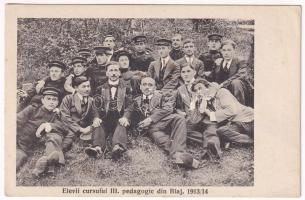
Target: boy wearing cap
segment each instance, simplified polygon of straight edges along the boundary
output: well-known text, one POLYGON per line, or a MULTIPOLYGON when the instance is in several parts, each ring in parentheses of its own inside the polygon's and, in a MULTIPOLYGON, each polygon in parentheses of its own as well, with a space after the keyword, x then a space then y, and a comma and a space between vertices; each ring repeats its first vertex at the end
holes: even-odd
POLYGON ((172 39, 172 49, 169 54, 171 58, 175 61, 182 58, 184 56, 184 52, 182 48, 183 43, 183 39, 181 35, 182 34, 176 34, 172 37, 171 41, 172 39))
POLYGON ((236 45, 234 41, 230 40, 225 40, 221 45, 221 50, 223 58, 219 64, 215 68, 212 73, 215 81, 222 87, 228 89, 236 98, 242 105, 247 105, 246 98, 249 93, 248 89, 250 85, 253 87, 248 78, 249 78, 247 68, 247 62, 243 60, 238 59, 235 55, 235 51, 236 45))
POLYGON ((62 115, 62 121, 71 129, 74 134, 80 135, 81 139, 89 137, 92 132, 94 133, 99 131, 101 122, 102 122, 96 109, 93 104, 93 98, 89 96, 91 91, 90 78, 83 76, 79 76, 74 79, 72 84, 76 92, 72 94, 65 96, 60 106, 60 110, 62 115))
POLYGON ((102 47, 95 47, 94 50, 95 54, 95 58, 90 62, 90 66, 88 69, 90 72, 92 76, 92 78, 91 83, 92 81, 91 90, 93 95, 95 95, 97 93, 97 89, 98 87, 103 85, 107 80, 106 73, 106 66, 108 62, 108 55, 110 55, 111 48, 104 46, 100 46, 102 47))
POLYGON ((148 70, 148 75, 156 81, 156 84, 157 90, 161 90, 166 91, 175 89, 178 85, 178 80, 180 73, 180 69, 179 65, 172 60, 169 55, 169 54, 171 47, 171 41, 166 39, 158 39, 156 43, 158 53, 160 57, 158 60, 151 63, 148 70))
POLYGON ((75 93, 75 90, 72 85, 73 79, 80 76, 84 76, 91 77, 91 75, 87 67, 87 59, 83 57, 73 57, 72 60, 71 64, 72 66, 72 70, 70 71, 70 75, 67 76, 66 79, 64 86, 65 90, 70 93, 75 93))
POLYGON ((200 78, 204 78, 205 74, 204 75, 205 71, 204 65, 202 61, 196 58, 194 54, 196 49, 195 44, 193 39, 186 39, 183 43, 183 50, 185 55, 175 62, 181 66, 181 65, 186 64, 190 65, 195 69, 196 73, 196 74, 195 78, 199 77, 200 78))
POLYGON ((66 69, 66 65, 63 63, 59 61, 53 61, 47 64, 47 66, 49 71, 49 76, 45 78, 42 80, 38 81, 38 83, 33 86, 30 90, 26 91, 22 91, 22 97, 24 97, 24 100, 18 105, 17 109, 17 113, 23 110, 26 106, 30 104, 36 106, 40 106, 41 104, 41 94, 42 88, 47 87, 54 87, 60 90, 59 102, 61 100, 65 94, 64 83, 65 83, 64 70, 66 69))
POLYGON ((163 149, 168 153, 175 163, 182 165, 186 167, 190 167, 197 168, 199 164, 197 160, 193 159, 191 155, 186 152, 186 125, 185 120, 182 116, 177 114, 173 114, 173 107, 175 102, 173 96, 168 94, 162 94, 156 90, 156 84, 155 80, 150 77, 144 77, 141 81, 141 88, 142 94, 134 99, 134 103, 133 110, 137 117, 133 118, 138 123, 138 130, 147 132, 156 144, 163 149))
POLYGON ((208 40, 207 47, 208 45, 208 50, 209 51, 205 52, 199 56, 199 60, 200 60, 204 63, 205 69, 205 77, 210 81, 215 81, 213 77, 212 78, 211 73, 216 66, 219 62, 222 57, 222 55, 220 51, 221 41, 223 37, 223 36, 219 34, 214 33, 207 36, 208 40))
POLYGON ((152 61, 154 61, 154 59, 150 52, 147 49, 147 37, 143 35, 139 35, 132 38, 133 45, 135 50, 131 58, 131 62, 130 67, 131 65, 131 70, 137 72, 147 72, 149 66, 152 61))
POLYGON ((87 63, 88 62, 90 57, 91 57, 91 50, 87 48, 83 48, 78 50, 78 55, 81 57, 83 57, 87 59, 87 63))
POLYGON ((60 92, 57 88, 51 87, 46 87, 42 89, 42 96, 41 98, 42 106, 36 107, 30 105, 22 111, 17 114, 17 140, 16 170, 18 171, 21 166, 33 152, 33 149, 41 137, 45 137, 45 155, 40 158, 36 163, 35 169, 33 171, 33 175, 38 176, 46 170, 47 166, 53 167, 56 164, 64 164, 63 150, 67 151, 71 144, 72 138, 74 137, 73 133, 66 129, 62 122, 60 120, 58 112, 55 112, 59 102, 59 96, 60 92))
POLYGON ((85 152, 91 157, 95 157, 99 154, 106 149, 106 141, 109 136, 111 138, 112 148, 112 158, 115 160, 119 159, 122 155, 127 149, 126 142, 127 144, 127 128, 130 124, 131 107, 131 93, 128 87, 125 86, 122 80, 119 79, 120 75, 121 75, 120 71, 119 64, 115 62, 110 62, 107 66, 107 70, 106 74, 108 78, 108 80, 101 88, 99 105, 95 104, 96 107, 101 111, 100 114, 103 120, 101 126, 100 131, 95 133, 92 137, 93 143, 92 147, 86 147, 85 152))

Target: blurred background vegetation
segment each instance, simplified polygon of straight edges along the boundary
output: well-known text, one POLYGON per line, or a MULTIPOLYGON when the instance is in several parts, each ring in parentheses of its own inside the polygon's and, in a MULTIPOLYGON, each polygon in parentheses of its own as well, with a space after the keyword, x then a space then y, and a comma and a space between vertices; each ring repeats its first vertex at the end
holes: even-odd
POLYGON ((124 47, 131 48, 131 39, 134 35, 141 34, 145 34, 149 40, 149 48, 154 50, 153 44, 155 39, 162 37, 170 38, 176 33, 180 33, 184 37, 192 37, 197 43, 197 49, 196 56, 207 50, 206 42, 208 34, 217 32, 224 35, 225 39, 232 39, 238 44, 237 51, 238 57, 250 60, 250 74, 253 78, 254 36, 254 20, 236 20, 212 19, 135 19, 128 18, 122 19, 78 18, 18 18, 18 36, 17 41, 18 45, 17 54, 17 80, 18 86, 24 83, 36 81, 47 75, 46 66, 49 61, 57 59, 69 64, 71 58, 75 55, 78 49, 85 47, 92 49, 94 46, 101 45, 105 35, 112 34, 116 37, 117 48, 124 47))

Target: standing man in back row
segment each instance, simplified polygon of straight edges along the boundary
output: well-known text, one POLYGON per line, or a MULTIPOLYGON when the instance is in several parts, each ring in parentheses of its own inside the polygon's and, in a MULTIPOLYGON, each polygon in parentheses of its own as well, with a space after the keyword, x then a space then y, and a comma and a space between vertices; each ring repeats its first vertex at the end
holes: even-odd
POLYGON ((157 90, 167 91, 175 89, 178 87, 178 80, 180 73, 180 68, 178 64, 174 61, 173 61, 169 55, 170 49, 171 51, 171 46, 172 42, 170 40, 166 39, 159 39, 156 43, 158 54, 160 57, 158 60, 151 63, 148 70, 148 75, 156 81, 156 86, 157 90))
POLYGON ((150 52, 146 50, 147 46, 147 37, 143 35, 139 35, 132 38, 132 41, 134 46, 134 50, 135 50, 131 57, 131 61, 130 66, 132 71, 148 72, 147 71, 149 66, 152 61, 154 61, 154 59, 150 52))
POLYGON ((183 42, 183 38, 182 38, 181 34, 176 34, 172 37, 171 41, 172 39, 172 49, 169 54, 171 58, 175 61, 183 57, 184 56, 184 52, 182 46, 183 42))
POLYGON ((208 40, 207 47, 208 45, 208 50, 209 51, 205 52, 199 56, 199 60, 200 60, 204 63, 205 69, 205 75, 206 79, 212 82, 216 81, 212 77, 211 73, 216 66, 221 61, 222 55, 220 51, 222 37, 224 36, 217 34, 211 34, 209 35, 208 36, 208 40))

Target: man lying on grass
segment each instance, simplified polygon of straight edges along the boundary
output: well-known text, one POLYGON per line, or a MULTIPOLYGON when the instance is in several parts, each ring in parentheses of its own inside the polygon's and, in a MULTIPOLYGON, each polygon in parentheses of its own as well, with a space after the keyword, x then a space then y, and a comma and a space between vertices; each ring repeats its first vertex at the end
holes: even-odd
POLYGON ((142 131, 146 131, 156 144, 167 152, 174 161, 174 163, 178 164, 185 167, 194 168, 198 168, 199 162, 186 152, 186 122, 183 116, 177 114, 173 114, 173 107, 175 98, 169 94, 163 95, 156 91, 156 85, 155 80, 149 77, 146 77, 141 80, 141 85, 140 87, 143 94, 135 98, 134 106, 134 110, 137 114, 137 119, 134 119, 138 122, 138 128, 142 131))
MULTIPOLYGON (((253 138, 254 118, 253 109, 249 107, 242 105, 230 92, 230 91, 224 88, 220 88, 217 83, 211 83, 203 79, 199 79, 194 82, 192 89, 194 93, 195 91, 198 97, 197 99, 197 103, 200 102, 199 109, 198 107, 199 113, 203 116, 203 120, 217 123, 217 133, 221 138, 224 142, 228 142, 237 144, 242 146, 246 146, 253 145, 253 138)), ((220 150, 219 149, 218 143, 212 144, 211 145, 208 140, 208 148, 216 153, 220 150)))
MULTIPOLYGON (((131 98, 131 92, 130 88, 125 86, 123 80, 119 79, 121 74, 119 64, 116 62, 111 61, 110 63, 106 65, 106 74, 108 81, 104 84, 97 90, 100 90, 99 94, 101 94, 100 99, 100 105, 94 104, 100 112, 101 110, 100 115, 103 121, 102 122, 98 132, 95 132, 92 136, 92 140, 93 142, 92 147, 88 147, 84 150, 86 154, 91 157, 95 157, 99 154, 106 150, 106 142, 108 137, 110 137, 112 145, 112 159, 118 160, 127 149, 127 128, 130 124, 129 120, 131 114, 131 110, 130 106, 132 101, 131 98)), ((95 99, 99 98, 97 95, 95 99)))
POLYGON ((43 97, 41 98, 42 106, 37 107, 30 105, 22 111, 17 114, 17 136, 16 169, 17 171, 32 153, 35 147, 42 137, 45 141, 45 155, 38 159, 33 174, 36 178, 48 169, 48 172, 54 173, 54 166, 58 164, 64 164, 65 162, 63 152, 63 148, 65 151, 72 141, 72 140, 67 138, 73 138, 74 134, 67 129, 60 120, 57 110, 59 100, 58 99, 60 92, 57 88, 49 87, 45 87, 42 92, 43 97))

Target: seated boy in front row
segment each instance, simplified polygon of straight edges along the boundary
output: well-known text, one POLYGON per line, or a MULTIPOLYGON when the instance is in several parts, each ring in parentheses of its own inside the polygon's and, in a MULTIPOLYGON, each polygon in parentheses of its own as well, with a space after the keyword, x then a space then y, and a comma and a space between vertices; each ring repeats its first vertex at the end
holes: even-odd
POLYGON ((101 114, 103 121, 101 127, 99 131, 94 133, 92 138, 93 142, 93 146, 85 149, 86 154, 91 157, 95 157, 106 149, 106 141, 107 137, 110 137, 112 142, 112 158, 115 160, 119 159, 122 155, 127 149, 126 145, 127 141, 127 128, 130 124, 131 109, 130 107, 132 102, 131 97, 131 92, 130 88, 125 85, 123 80, 119 79, 121 74, 119 64, 112 61, 106 67, 106 74, 108 81, 99 88, 101 96, 100 101, 100 105, 96 105, 97 108, 100 108, 101 114))
POLYGON ((22 164, 26 161, 30 154, 32 154, 33 149, 41 137, 45 136, 45 155, 40 158, 37 162, 34 170, 33 171, 33 175, 38 176, 46 170, 48 166, 51 168, 56 164, 63 164, 65 163, 63 151, 66 151, 71 144, 74 134, 67 129, 60 120, 58 113, 56 111, 59 101, 58 99, 60 91, 56 88, 50 87, 45 87, 42 92, 43 97, 41 98, 42 106, 38 107, 30 105, 22 111, 17 114, 17 140, 16 163, 16 170, 18 171, 22 164))

